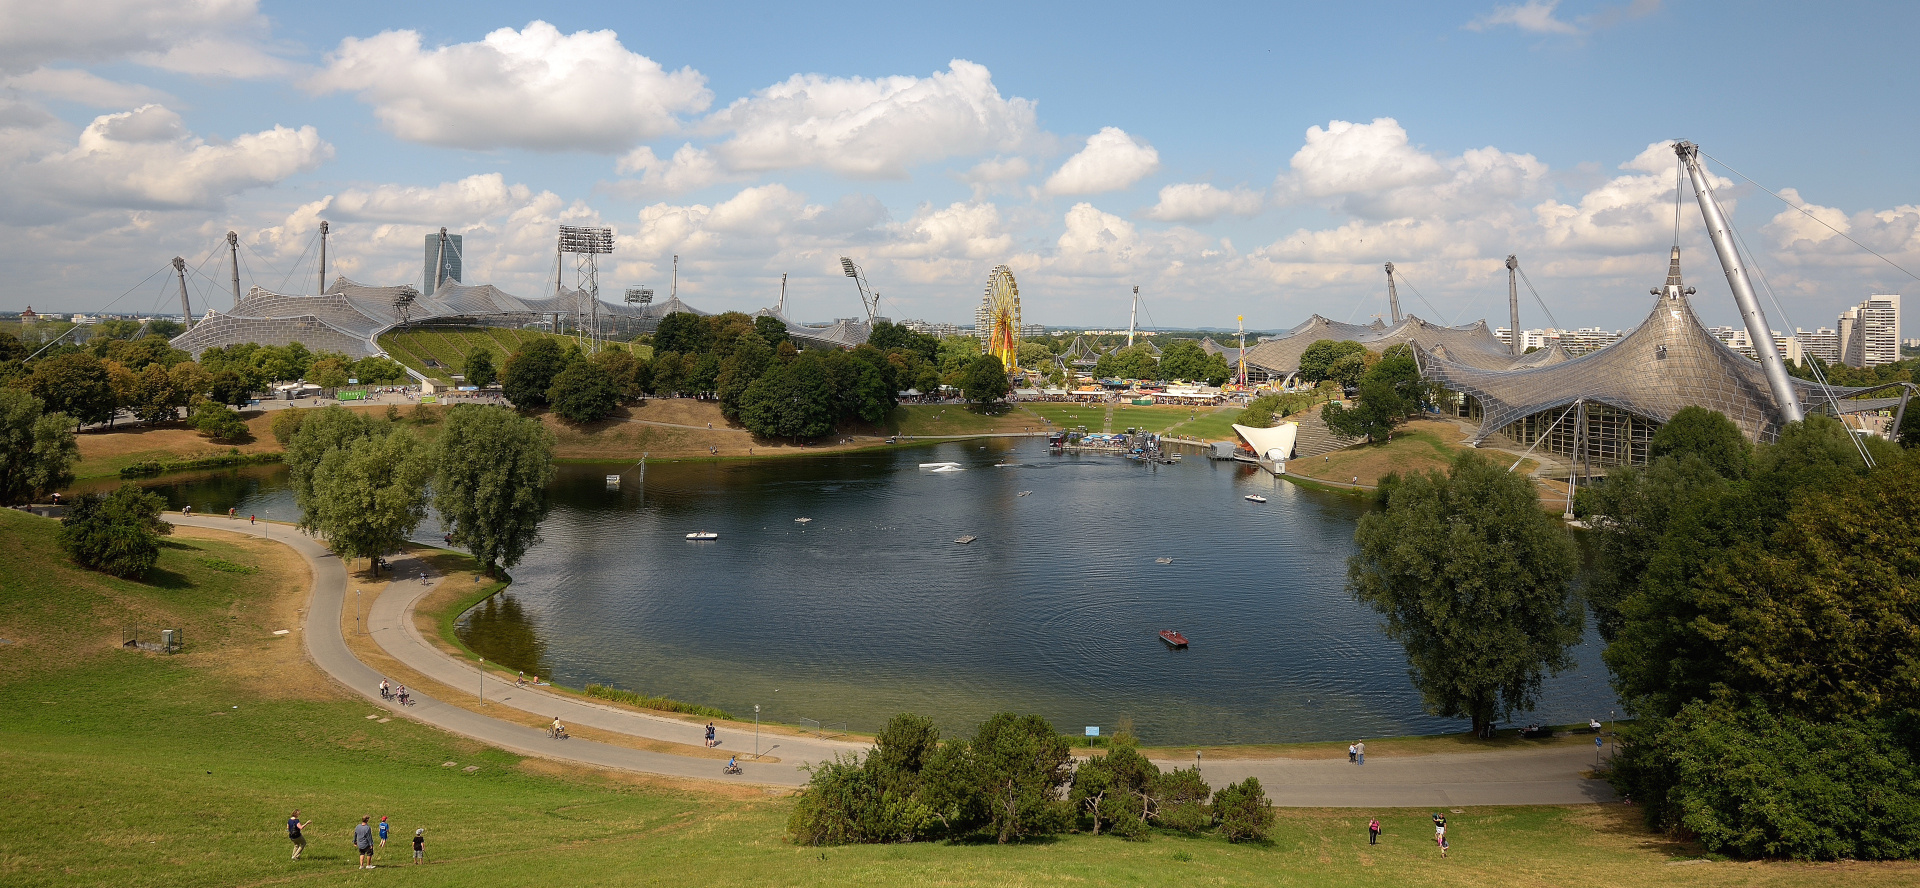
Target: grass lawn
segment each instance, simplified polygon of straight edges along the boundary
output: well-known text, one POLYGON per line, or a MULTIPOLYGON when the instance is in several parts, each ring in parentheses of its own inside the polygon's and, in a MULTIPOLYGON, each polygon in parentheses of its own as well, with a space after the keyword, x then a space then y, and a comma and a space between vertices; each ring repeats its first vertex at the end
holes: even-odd
POLYGON ((275 544, 191 530, 170 538, 151 583, 126 582, 80 571, 53 554, 54 523, 0 511, 0 639, 0 767, 5 767, 7 804, 0 806, 0 880, 10 886, 219 886, 294 881, 324 884, 398 879, 419 886, 532 885, 1277 885, 1900 885, 1920 877, 1916 866, 1748 864, 1716 861, 1640 830, 1636 810, 1625 806, 1466 809, 1449 815, 1452 859, 1437 858, 1425 811, 1280 810, 1274 842, 1259 847, 1161 833, 1141 842, 1077 835, 1017 846, 920 844, 821 849, 793 847, 782 836, 791 801, 753 788, 592 772, 490 750, 349 698, 305 662, 299 632, 276 638, 272 630, 296 626, 306 581, 303 564, 275 544), (170 657, 120 649, 120 626, 138 617, 144 625, 182 628, 187 651, 170 657), (395 839, 375 857, 382 871, 358 872, 348 836, 360 816, 391 817, 395 839), (290 862, 284 820, 294 807, 311 820, 305 861, 290 862), (429 866, 408 869, 408 839, 418 826, 427 829, 429 866), (1387 827, 1380 846, 1366 846, 1364 822, 1377 813, 1387 827))
MULTIPOLYGON (((476 348, 485 348, 493 353, 496 371, 503 369, 507 357, 523 343, 540 338, 555 338, 569 344, 575 339, 540 331, 514 328, 453 326, 449 327, 415 328, 386 333, 379 337, 379 345, 401 363, 430 378, 447 381, 464 366, 465 356, 476 348), (430 368, 425 361, 430 358, 444 366, 430 368)), ((651 347, 624 343, 610 343, 610 347, 630 349, 638 357, 651 357, 651 347)))
POLYGON ((1017 409, 1050 421, 1053 429, 1071 429, 1084 425, 1093 432, 1100 432, 1107 407, 1103 404, 1086 405, 1081 404, 1046 402, 1021 402, 1017 409))
POLYGON ((1197 408, 1185 406, 1137 406, 1126 404, 1114 405, 1113 414, 1113 430, 1119 432, 1131 427, 1149 432, 1161 432, 1178 423, 1188 422, 1191 417, 1204 416, 1209 408, 1197 408))
POLYGON ((201 436, 198 432, 179 423, 167 424, 157 428, 130 421, 111 429, 91 429, 75 436, 81 459, 72 467, 77 481, 117 476, 121 468, 152 460, 163 461, 180 461, 224 454, 235 448, 245 453, 277 452, 282 449, 270 433, 272 413, 255 409, 241 412, 252 434, 252 440, 238 444, 219 444, 201 436))
MULTIPOLYGON (((1446 468, 1461 449, 1466 430, 1450 421, 1417 420, 1408 423, 1393 433, 1392 441, 1357 445, 1328 454, 1322 459, 1303 459, 1290 461, 1287 466, 1288 473, 1323 480, 1346 482, 1357 475, 1362 485, 1374 485, 1383 476, 1392 472, 1406 474, 1446 468)), ((1517 471, 1524 474, 1532 471, 1537 463, 1529 459, 1522 462, 1517 471)), ((1502 454, 1492 452, 1489 457, 1502 462, 1502 454)), ((1512 459, 1504 459, 1504 464, 1511 464, 1512 459)))
POLYGON ((1015 409, 1001 409, 996 412, 983 412, 969 406, 956 404, 932 405, 909 404, 899 406, 885 424, 884 433, 890 435, 933 436, 950 436, 1039 430, 1044 427, 1030 415, 1015 409))
POLYGON ((1203 411, 1198 418, 1171 429, 1172 434, 1193 437, 1206 441, 1219 441, 1232 440, 1236 438, 1231 426, 1244 408, 1237 405, 1231 405, 1203 411))

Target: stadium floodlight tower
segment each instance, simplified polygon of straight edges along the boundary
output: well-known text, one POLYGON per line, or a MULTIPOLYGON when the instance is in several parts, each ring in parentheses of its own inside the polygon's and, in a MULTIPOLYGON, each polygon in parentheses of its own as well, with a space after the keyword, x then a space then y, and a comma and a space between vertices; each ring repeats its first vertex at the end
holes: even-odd
POLYGON ((853 278, 859 291, 864 309, 870 326, 875 323, 878 315, 880 295, 872 291, 860 267, 849 258, 842 256, 840 262, 845 276, 853 278))
POLYGON ((586 337, 580 340, 583 348, 590 354, 597 349, 601 335, 598 314, 597 255, 611 254, 613 250, 613 233, 611 227, 559 226, 558 250, 563 262, 565 253, 576 254, 576 300, 574 313, 577 339, 585 329, 586 337))
POLYGON ((1701 166, 1699 146, 1687 141, 1678 141, 1673 148, 1688 172, 1709 234, 1742 316, 1752 345, 1762 367, 1771 393, 1780 412, 1782 424, 1801 421, 1804 417, 1803 410, 1777 345, 1763 313, 1736 246, 1731 226, 1714 197, 1709 177, 1701 166))

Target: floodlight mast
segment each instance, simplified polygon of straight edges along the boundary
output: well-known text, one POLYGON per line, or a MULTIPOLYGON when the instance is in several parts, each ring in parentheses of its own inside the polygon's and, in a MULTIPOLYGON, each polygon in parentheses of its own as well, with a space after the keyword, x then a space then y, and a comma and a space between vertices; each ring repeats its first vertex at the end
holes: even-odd
POLYGON ((321 221, 319 228, 319 269, 318 273, 319 281, 318 295, 324 295, 326 284, 327 258, 327 239, 329 231, 329 222, 321 221))
POLYGON ((1139 294, 1140 289, 1138 285, 1134 285, 1132 289, 1133 295, 1130 312, 1128 337, 1127 342, 1127 347, 1131 348, 1134 344, 1139 294))
POLYGON ((576 254, 577 292, 575 313, 576 337, 581 337, 582 314, 589 328, 584 345, 590 353, 597 348, 601 334, 598 321, 597 255, 613 253, 613 233, 610 227, 559 226, 558 249, 562 255, 570 252, 576 254), (584 312, 579 302, 582 297, 587 301, 584 312))
POLYGON ((185 279, 185 263, 183 258, 177 256, 171 261, 179 280, 179 290, 183 313, 184 324, 189 328, 193 327, 194 321, 190 306, 188 291, 185 279))
POLYGON ((879 295, 872 292, 862 270, 848 257, 842 256, 840 260, 845 276, 855 279, 860 294, 863 307, 868 317, 869 325, 875 323, 878 314, 879 302, 879 295))
POLYGON ((1677 155, 1687 168, 1708 232, 1743 318, 1751 343, 1760 362, 1783 423, 1799 422, 1804 418, 1804 412, 1738 252, 1731 228, 1713 195, 1709 178, 1700 163, 1698 146, 1688 141, 1678 141, 1674 147, 1677 155))

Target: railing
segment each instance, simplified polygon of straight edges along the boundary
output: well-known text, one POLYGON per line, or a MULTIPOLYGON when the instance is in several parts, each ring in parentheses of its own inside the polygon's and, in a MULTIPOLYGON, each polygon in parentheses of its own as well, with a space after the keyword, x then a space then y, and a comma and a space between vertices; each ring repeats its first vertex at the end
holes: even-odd
POLYGON ((800 718, 799 723, 804 730, 820 739, 833 739, 847 735, 847 722, 827 723, 823 725, 818 719, 800 718))

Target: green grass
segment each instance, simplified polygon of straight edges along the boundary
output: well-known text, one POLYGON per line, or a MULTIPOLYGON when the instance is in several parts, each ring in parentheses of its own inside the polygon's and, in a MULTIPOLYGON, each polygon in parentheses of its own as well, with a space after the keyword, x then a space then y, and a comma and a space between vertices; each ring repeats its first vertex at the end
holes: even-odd
POLYGON ((1045 402, 1024 402, 1019 405, 1020 409, 1051 421, 1054 429, 1072 429, 1083 425, 1092 431, 1098 432, 1101 427, 1106 408, 1104 404, 1091 405, 1045 402))
MULTIPOLYGON (((572 336, 560 336, 536 330, 490 327, 430 327, 405 329, 384 334, 379 338, 379 345, 401 363, 430 378, 447 381, 464 367, 466 355, 479 346, 493 353, 496 369, 503 368, 507 357, 522 344, 544 336, 572 343, 572 336), (425 364, 428 357, 445 366, 433 369, 425 364)), ((626 343, 610 343, 612 347, 628 349, 640 357, 651 357, 651 347, 626 343)))
POLYGON ((1280 810, 1272 843, 1234 847, 1217 838, 1156 834, 1142 842, 1078 835, 1014 846, 933 843, 820 849, 795 847, 782 839, 791 802, 746 790, 579 773, 485 748, 398 717, 381 725, 378 706, 344 699, 292 649, 299 637, 273 639, 270 592, 288 578, 267 544, 170 540, 151 583, 125 582, 77 570, 52 553, 53 523, 0 511, 0 638, 0 766, 7 774, 0 814, 0 882, 10 886, 224 886, 302 880, 363 884, 375 879, 424 886, 525 885, 598 886, 651 885, 1380 885, 1879 885, 1912 884, 1920 870, 1908 865, 1752 865, 1717 861, 1639 830, 1636 808, 1476 808, 1449 814, 1453 859, 1437 859, 1425 810, 1280 810), (133 615, 186 630, 187 652, 171 657, 120 650, 118 626, 133 615), (360 816, 391 817, 396 841, 376 857, 382 871, 357 872, 347 837, 360 816), (283 822, 295 806, 311 821, 306 861, 291 862, 283 822), (425 826, 432 865, 406 870, 408 836, 425 826), (1364 823, 1377 814, 1387 827, 1380 846, 1366 846, 1364 823), (208 559, 260 568, 252 575, 214 569, 208 559))
POLYGON ((1207 441, 1233 440, 1236 436, 1231 427, 1242 408, 1236 405, 1205 412, 1198 418, 1172 430, 1172 434, 1194 437, 1207 441))
POLYGON ((1204 415, 1207 409, 1182 406, 1137 406, 1123 404, 1113 407, 1113 430, 1117 432, 1130 427, 1150 432, 1160 432, 1178 423, 1186 422, 1195 415, 1204 415))
POLYGON ((982 412, 965 405, 949 404, 945 405, 902 405, 889 417, 886 427, 886 434, 921 436, 941 436, 981 434, 999 432, 1016 432, 1039 425, 1031 417, 1016 410, 1001 409, 997 411, 982 412))

